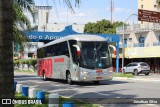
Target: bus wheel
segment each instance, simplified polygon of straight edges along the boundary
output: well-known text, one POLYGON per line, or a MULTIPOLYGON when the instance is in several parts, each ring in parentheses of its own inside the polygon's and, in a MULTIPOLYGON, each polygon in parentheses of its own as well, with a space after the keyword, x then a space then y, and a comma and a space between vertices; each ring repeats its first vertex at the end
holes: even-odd
POLYGON ((43 80, 46 81, 47 79, 44 71, 43 73, 43 80))
POLYGON ((93 81, 94 84, 99 84, 101 82, 99 81, 93 81))
POLYGON ((67 83, 70 85, 72 85, 73 81, 72 83, 71 76, 71 75, 68 71, 67 76, 67 83))

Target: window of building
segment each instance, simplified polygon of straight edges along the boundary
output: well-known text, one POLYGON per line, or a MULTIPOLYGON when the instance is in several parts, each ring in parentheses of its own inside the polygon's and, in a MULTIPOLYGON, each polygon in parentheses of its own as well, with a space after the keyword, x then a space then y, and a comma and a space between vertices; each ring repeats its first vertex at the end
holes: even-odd
POLYGON ((129 42, 132 42, 132 38, 129 38, 129 42))
POLYGON ((124 46, 126 49, 127 45, 127 38, 125 38, 124 41, 124 46))
POLYGON ((143 9, 143 5, 141 5, 141 9, 143 9))
POLYGON ((127 44, 127 38, 124 39, 124 44, 127 44))
POLYGON ((154 5, 154 8, 158 7, 156 6, 158 5, 154 5))
POLYGON ((28 53, 28 57, 32 57, 34 53, 28 53))
POLYGON ((145 38, 140 35, 139 39, 139 43, 140 47, 144 47, 145 38))

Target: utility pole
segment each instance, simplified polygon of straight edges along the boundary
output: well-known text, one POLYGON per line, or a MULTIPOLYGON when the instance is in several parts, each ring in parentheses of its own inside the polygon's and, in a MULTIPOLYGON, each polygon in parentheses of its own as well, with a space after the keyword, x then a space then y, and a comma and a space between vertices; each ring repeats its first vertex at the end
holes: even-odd
POLYGON ((111 24, 113 21, 113 17, 112 19, 114 8, 112 0, 110 2, 110 6, 111 18, 111 22, 110 20, 111 24))

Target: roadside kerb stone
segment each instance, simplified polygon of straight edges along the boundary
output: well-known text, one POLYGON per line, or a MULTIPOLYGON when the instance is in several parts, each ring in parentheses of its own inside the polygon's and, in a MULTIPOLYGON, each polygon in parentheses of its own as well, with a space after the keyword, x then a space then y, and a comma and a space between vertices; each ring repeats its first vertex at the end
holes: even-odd
POLYGON ((160 78, 134 78, 120 77, 113 77, 113 80, 130 80, 143 81, 153 81, 160 82, 160 78))
POLYGON ((113 77, 113 80, 127 80, 129 78, 125 77, 113 77))

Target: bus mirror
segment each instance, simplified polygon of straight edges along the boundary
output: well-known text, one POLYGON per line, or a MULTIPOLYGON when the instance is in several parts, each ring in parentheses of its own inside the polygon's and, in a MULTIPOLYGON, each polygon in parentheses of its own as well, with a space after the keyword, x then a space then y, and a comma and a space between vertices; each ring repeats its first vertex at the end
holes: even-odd
POLYGON ((80 47, 77 45, 71 45, 77 49, 77 55, 80 56, 80 47))
POLYGON ((116 55, 116 50, 115 46, 111 45, 108 46, 113 49, 114 55, 116 55))

